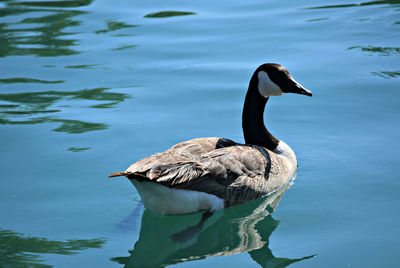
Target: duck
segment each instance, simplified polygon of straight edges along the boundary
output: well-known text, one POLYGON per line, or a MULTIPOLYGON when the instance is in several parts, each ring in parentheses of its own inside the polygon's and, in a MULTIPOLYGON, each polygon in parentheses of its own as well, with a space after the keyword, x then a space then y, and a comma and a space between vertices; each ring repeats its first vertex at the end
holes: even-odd
POLYGON ((267 102, 271 96, 278 96, 288 93, 294 93, 309 96, 313 93, 297 82, 285 67, 276 63, 264 63, 257 68, 251 77, 245 98, 242 115, 242 125, 244 140, 244 144, 225 138, 217 137, 198 138, 178 143, 167 150, 142 159, 131 165, 124 171, 117 172, 110 174, 109 178, 124 176, 133 184, 140 196, 144 206, 147 210, 160 214, 182 214, 203 211, 214 211, 240 204, 272 194, 290 182, 297 168, 297 160, 294 152, 287 144, 270 133, 264 123, 264 112, 267 102))

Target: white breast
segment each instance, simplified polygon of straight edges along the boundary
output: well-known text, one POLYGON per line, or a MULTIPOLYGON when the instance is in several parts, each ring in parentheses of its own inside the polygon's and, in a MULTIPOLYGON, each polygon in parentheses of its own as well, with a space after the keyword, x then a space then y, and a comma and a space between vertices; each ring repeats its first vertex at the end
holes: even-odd
POLYGON ((284 163, 286 163, 287 169, 288 171, 292 173, 296 170, 297 166, 297 160, 295 154, 291 148, 284 142, 283 141, 279 141, 278 145, 273 152, 279 157, 284 160, 284 163))
POLYGON ((171 188, 157 183, 144 181, 140 182, 136 180, 131 180, 138 191, 145 207, 151 211, 162 214, 181 214, 195 212, 202 210, 215 210, 222 209, 224 206, 224 200, 214 195, 196 191, 171 188))

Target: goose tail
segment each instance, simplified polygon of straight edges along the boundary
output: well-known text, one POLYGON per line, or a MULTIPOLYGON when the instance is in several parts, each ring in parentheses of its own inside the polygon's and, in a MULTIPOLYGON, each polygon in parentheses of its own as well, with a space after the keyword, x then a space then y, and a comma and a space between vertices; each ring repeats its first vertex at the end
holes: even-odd
POLYGON ((149 178, 148 178, 143 174, 135 172, 122 171, 120 172, 115 172, 109 175, 108 178, 123 176, 124 176, 130 180, 134 180, 133 179, 141 181, 145 180, 149 180, 149 178))
POLYGON ((121 176, 127 176, 127 173, 124 171, 120 171, 122 172, 115 172, 109 175, 108 178, 116 177, 121 176))

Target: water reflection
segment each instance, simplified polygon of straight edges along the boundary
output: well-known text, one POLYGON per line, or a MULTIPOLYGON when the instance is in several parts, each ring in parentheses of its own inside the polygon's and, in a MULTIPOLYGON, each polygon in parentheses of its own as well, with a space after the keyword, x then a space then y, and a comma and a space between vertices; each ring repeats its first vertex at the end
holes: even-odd
POLYGON ((101 123, 92 123, 76 120, 53 119, 48 121, 52 122, 58 122, 63 123, 58 127, 52 130, 58 132, 64 132, 72 134, 79 134, 91 131, 99 130, 103 130, 107 128, 109 126, 108 125, 101 123))
POLYGON ((93 1, 44 1, 42 2, 10 2, 6 3, 6 7, 1 9, 0 17, 25 14, 25 18, 17 22, 0 23, 0 57, 5 57, 13 55, 34 55, 43 57, 47 57, 71 55, 81 53, 72 48, 75 44, 77 40, 73 39, 68 39, 67 36, 76 34, 72 32, 66 32, 64 28, 73 27, 80 25, 81 21, 72 19, 73 17, 87 13, 82 11, 57 9, 35 8, 30 7, 63 7, 82 6, 90 4, 93 1), (37 14, 43 14, 47 15, 37 17, 37 14), (33 25, 28 28, 27 25, 33 25))
POLYGON ((22 234, 7 230, 0 229, 0 267, 52 267, 41 263, 44 261, 39 254, 52 254, 71 255, 78 254, 79 251, 91 248, 101 248, 105 241, 100 239, 80 240, 70 239, 66 241, 57 241, 39 237, 26 236, 22 234))
POLYGON ((90 147, 70 147, 69 146, 68 151, 75 152, 80 152, 85 151, 90 149, 90 147))
MULTIPOLYGON (((85 65, 69 65, 65 66, 65 68, 74 69, 95 69, 95 67, 99 65, 95 64, 87 64, 85 65)), ((56 67, 54 66, 43 66, 46 67, 56 67)))
POLYGON ((52 81, 44 80, 29 78, 22 78, 18 77, 20 78, 8 78, 0 79, 0 84, 4 84, 19 83, 35 83, 48 84, 52 84, 63 83, 66 81, 62 80, 56 80, 52 81))
MULTIPOLYGON (((81 15, 89 12, 70 8, 89 6, 94 0, 67 0, 65 1, 4 1, 0 13, 1 20, 0 27, 0 57, 15 56, 28 56, 53 57, 74 55, 80 53, 78 35, 82 31, 81 27, 83 19, 81 15)), ((86 89, 73 91, 41 90, 40 85, 68 83, 68 79, 58 80, 19 76, 0 77, 0 85, 14 90, 12 86, 17 83, 31 84, 35 87, 33 91, 31 85, 26 86, 28 92, 0 94, 0 124, 11 124, 16 125, 50 123, 56 123, 61 124, 52 131, 70 133, 83 133, 91 131, 106 129, 108 125, 103 123, 87 122, 73 118, 64 118, 58 114, 69 108, 71 101, 82 100, 91 108, 111 108, 129 97, 125 94, 110 92, 108 88, 102 88, 86 89)), ((105 28, 94 32, 98 34, 112 32, 127 28, 137 27, 138 26, 107 19, 105 28)), ((98 69, 98 64, 83 64, 77 61, 77 64, 63 65, 68 69, 98 69)), ((136 46, 128 43, 113 49, 117 51, 131 49, 136 46)), ((60 64, 49 64, 40 66, 48 68, 60 66, 60 64)), ((69 77, 64 73, 62 77, 69 77)))
POLYGON ((400 76, 400 71, 382 71, 378 72, 371 72, 373 75, 381 77, 386 79, 395 78, 400 76))
POLYGON ((283 194, 288 189, 289 185, 279 192, 271 196, 219 211, 214 214, 208 212, 185 215, 163 216, 153 214, 145 210, 143 214, 139 239, 128 257, 116 257, 111 260, 122 264, 126 267, 162 267, 187 261, 204 259, 213 256, 223 256, 236 254, 244 252, 248 252, 253 260, 262 267, 286 267, 292 263, 313 257, 314 255, 296 259, 275 257, 269 248, 269 237, 280 223, 269 215, 277 206, 283 194))
POLYGON ((349 50, 358 49, 359 49, 364 52, 376 53, 383 56, 389 56, 395 54, 400 53, 400 47, 388 47, 370 46, 353 46, 348 48, 349 50))
POLYGON ((134 48, 137 46, 135 45, 127 45, 123 46, 111 49, 114 51, 117 51, 129 49, 134 48))
POLYGON ((126 28, 131 28, 139 26, 137 25, 133 25, 122 22, 112 21, 107 21, 107 28, 105 29, 95 31, 96 34, 109 33, 107 32, 115 31, 126 28))
POLYGON ((0 124, 34 124, 54 122, 62 125, 52 130, 59 132, 64 132, 73 134, 82 133, 90 131, 106 129, 108 126, 102 123, 93 123, 59 118, 52 116, 43 116, 43 114, 55 114, 61 110, 52 108, 56 103, 59 104, 63 102, 77 100, 86 100, 100 102, 102 103, 88 106, 92 108, 110 108, 130 97, 125 94, 112 92, 108 92, 109 88, 96 88, 92 89, 86 89, 74 91, 54 91, 32 92, 5 94, 0 94, 0 101, 7 102, 0 105, 0 124))
POLYGON ((381 1, 371 1, 359 3, 349 4, 331 5, 322 6, 307 8, 308 9, 316 9, 333 8, 338 8, 349 7, 360 6, 379 5, 389 4, 390 5, 396 5, 400 4, 400 0, 383 0, 381 1))
POLYGON ((194 15, 197 14, 193 12, 177 11, 160 11, 162 12, 158 12, 150 13, 144 16, 146 18, 164 18, 178 16, 194 15))
POLYGON ((318 18, 314 19, 306 20, 306 22, 317 22, 322 21, 330 19, 325 17, 323 18, 318 18))
POLYGON ((92 3, 94 1, 92 0, 65 0, 63 1, 32 1, 26 2, 28 1, 15 2, 9 3, 9 5, 14 6, 24 6, 43 7, 55 7, 68 8, 75 7, 86 6, 92 3))

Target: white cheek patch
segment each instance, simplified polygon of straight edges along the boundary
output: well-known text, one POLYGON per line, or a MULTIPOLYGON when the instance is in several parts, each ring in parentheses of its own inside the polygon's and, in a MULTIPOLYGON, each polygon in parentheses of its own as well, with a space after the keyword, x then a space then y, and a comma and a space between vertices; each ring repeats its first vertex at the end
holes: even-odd
POLYGON ((259 81, 258 85, 258 89, 260 94, 265 97, 274 96, 279 96, 285 93, 276 85, 273 81, 272 82, 268 75, 265 71, 259 71, 258 74, 258 81, 259 81))

